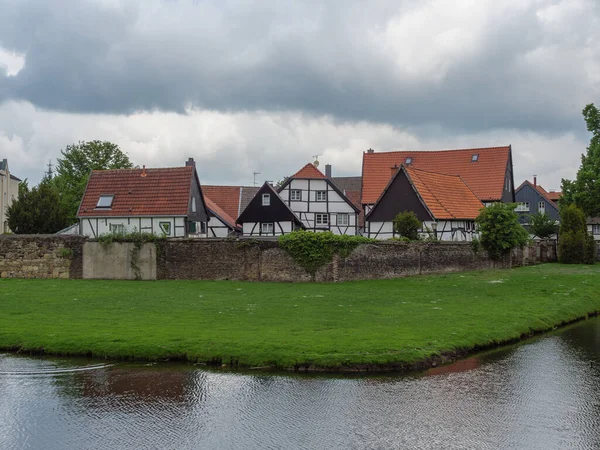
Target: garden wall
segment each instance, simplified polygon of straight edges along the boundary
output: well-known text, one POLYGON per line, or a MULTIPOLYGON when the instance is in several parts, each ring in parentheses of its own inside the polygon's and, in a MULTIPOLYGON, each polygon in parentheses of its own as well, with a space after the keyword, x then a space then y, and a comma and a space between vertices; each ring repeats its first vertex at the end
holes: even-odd
MULTIPOLYGON (((104 244, 86 241, 82 236, 27 236, 0 236, 0 276, 5 277, 31 278, 172 279, 234 280, 295 282, 312 280, 312 276, 303 269, 274 241, 219 239, 176 239, 144 244, 137 250, 133 243, 118 243, 104 244)), ((379 242, 371 244, 362 244, 346 258, 337 258, 317 271, 315 281, 338 281, 393 278, 411 275, 439 273, 528 265, 556 260, 556 242, 539 243, 513 251, 511 258, 498 262, 491 261, 484 252, 474 253, 469 243, 418 243, 379 242)))

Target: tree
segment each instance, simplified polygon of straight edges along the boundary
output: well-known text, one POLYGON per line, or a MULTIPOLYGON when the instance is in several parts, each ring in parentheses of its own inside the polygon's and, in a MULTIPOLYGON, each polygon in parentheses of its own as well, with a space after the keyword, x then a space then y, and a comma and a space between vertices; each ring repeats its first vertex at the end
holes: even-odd
POLYGON ((514 247, 522 247, 528 243, 529 239, 529 234, 519 223, 517 214, 515 211, 516 204, 495 203, 482 209, 476 220, 479 226, 481 236, 480 241, 481 245, 488 253, 493 260, 497 260, 509 254, 514 247))
POLYGON ((542 239, 546 239, 552 236, 557 233, 558 228, 555 220, 551 218, 549 214, 545 213, 538 213, 530 216, 530 228, 533 235, 538 237, 542 239))
POLYGON ((560 213, 561 221, 559 235, 559 243, 558 254, 559 262, 569 264, 593 264, 595 261, 595 251, 596 245, 592 235, 587 232, 586 217, 583 211, 572 203, 571 205, 562 205, 560 213))
POLYGON ((30 190, 26 182, 20 183, 18 197, 7 209, 7 220, 9 228, 15 233, 20 234, 49 234, 54 233, 64 228, 70 224, 65 210, 60 202, 58 190, 49 180, 45 179, 37 186, 30 190))
POLYGON ((413 211, 405 211, 400 213, 393 219, 393 223, 394 231, 402 237, 406 238, 410 240, 418 240, 419 236, 418 232, 422 225, 421 221, 418 219, 413 211))
POLYGON ((74 222, 91 170, 124 169, 134 167, 129 158, 117 145, 107 141, 94 140, 89 142, 81 141, 76 144, 68 145, 61 153, 63 157, 57 159, 55 174, 53 181, 60 194, 60 200, 67 213, 69 220, 74 222))
POLYGON ((587 153, 582 155, 581 160, 581 164, 577 173, 576 179, 572 181, 563 179, 561 187, 563 194, 560 201, 561 205, 567 205, 573 203, 582 209, 585 215, 595 217, 600 215, 600 111, 592 104, 588 104, 582 111, 588 130, 592 135, 589 146, 587 148, 587 153))

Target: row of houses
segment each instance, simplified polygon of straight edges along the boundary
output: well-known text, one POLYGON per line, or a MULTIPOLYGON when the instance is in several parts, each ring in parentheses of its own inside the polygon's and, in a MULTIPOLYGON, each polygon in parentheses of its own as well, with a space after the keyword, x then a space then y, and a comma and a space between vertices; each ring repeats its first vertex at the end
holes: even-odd
POLYGON ((324 173, 320 171, 317 164, 309 163, 276 187, 267 181, 260 187, 201 185, 193 158, 189 159, 183 167, 110 170, 92 172, 78 212, 79 233, 93 238, 106 233, 127 232, 136 230, 174 237, 223 237, 234 235, 253 237, 276 237, 298 229, 314 231, 330 231, 336 234, 363 235, 378 239, 396 238, 392 223, 395 216, 402 211, 413 211, 423 224, 423 232, 433 233, 438 240, 469 241, 476 235, 475 219, 484 205, 496 202, 515 202, 511 146, 486 148, 436 151, 376 152, 370 149, 363 153, 362 174, 356 177, 333 177, 331 165, 327 165, 324 173))

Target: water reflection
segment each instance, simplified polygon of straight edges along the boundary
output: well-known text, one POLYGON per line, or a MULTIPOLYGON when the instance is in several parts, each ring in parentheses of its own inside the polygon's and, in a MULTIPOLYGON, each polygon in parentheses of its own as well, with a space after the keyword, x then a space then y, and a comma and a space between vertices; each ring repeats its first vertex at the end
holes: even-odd
POLYGON ((594 319, 562 331, 524 344, 466 359, 455 364, 408 376, 350 377, 296 376, 211 372, 188 366, 104 365, 96 362, 60 359, 51 360, 0 355, 0 448, 16 449, 29 448, 215 448, 219 449, 308 448, 457 448, 600 448, 600 319, 594 319))

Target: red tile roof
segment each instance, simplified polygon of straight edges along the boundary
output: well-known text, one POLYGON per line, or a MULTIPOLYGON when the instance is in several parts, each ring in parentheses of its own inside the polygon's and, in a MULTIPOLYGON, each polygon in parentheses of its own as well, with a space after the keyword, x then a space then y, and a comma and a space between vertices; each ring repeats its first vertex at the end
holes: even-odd
POLYGON ((360 190, 345 190, 344 193, 350 202, 351 201, 354 206, 359 209, 358 222, 359 227, 364 227, 364 209, 362 208, 360 190))
POLYGON ((377 200, 389 182, 391 175, 391 166, 405 164, 408 157, 412 159, 410 166, 419 169, 447 175, 460 175, 480 200, 485 201, 497 200, 501 199, 503 190, 506 170, 510 159, 511 147, 500 147, 453 150, 429 151, 404 151, 363 153, 363 179, 362 204, 374 204, 377 200), (479 155, 477 162, 472 162, 471 157, 475 154, 479 155))
POLYGON ((120 217, 137 216, 187 216, 189 209, 189 205, 194 168, 190 166, 185 167, 144 169, 94 170, 91 174, 78 213, 78 217, 99 217, 116 216, 120 217), (96 208, 100 195, 114 195, 111 209, 96 208), (144 170, 146 175, 142 176, 144 170))
POLYGON ((436 219, 475 219, 484 205, 459 176, 455 175, 447 175, 420 170, 410 167, 404 167, 409 178, 421 197, 426 206, 436 219))
POLYGON ((559 201, 562 196, 562 192, 558 191, 551 191, 546 194, 549 199, 555 203, 559 201))
POLYGON ((290 178, 313 179, 322 179, 327 177, 320 171, 318 169, 314 164, 308 163, 301 169, 295 174, 290 177, 290 178))
POLYGON ((236 220, 240 213, 239 208, 241 186, 227 186, 203 185, 202 190, 205 196, 210 198, 215 203, 228 215, 236 220))
POLYGON ((208 197, 204 194, 204 199, 208 210, 227 225, 232 228, 236 229, 240 227, 236 225, 236 220, 234 219, 208 197))

